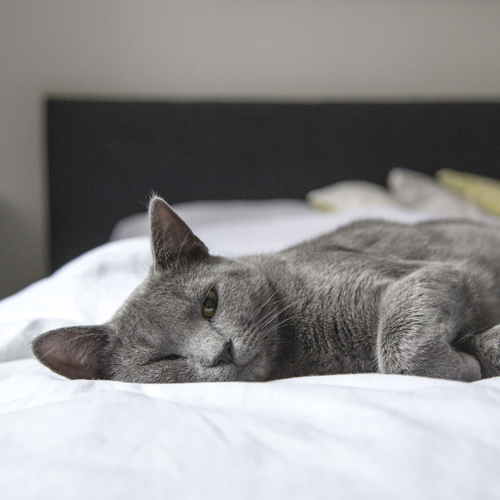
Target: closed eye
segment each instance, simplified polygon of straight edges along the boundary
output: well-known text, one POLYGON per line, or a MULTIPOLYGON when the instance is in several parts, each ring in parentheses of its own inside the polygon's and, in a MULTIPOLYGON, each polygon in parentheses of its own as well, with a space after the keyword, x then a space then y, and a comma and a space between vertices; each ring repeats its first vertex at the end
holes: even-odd
POLYGON ((183 359, 183 357, 178 355, 172 354, 168 355, 164 355, 154 358, 150 359, 146 364, 151 364, 164 361, 174 361, 179 359, 183 359))

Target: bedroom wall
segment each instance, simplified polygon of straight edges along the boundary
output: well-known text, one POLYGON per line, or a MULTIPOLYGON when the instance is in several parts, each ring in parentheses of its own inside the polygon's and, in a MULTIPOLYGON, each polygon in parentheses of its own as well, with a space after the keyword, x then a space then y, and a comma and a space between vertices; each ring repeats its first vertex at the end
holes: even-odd
POLYGON ((500 2, 493 0, 356 0, 256 0, 245 2, 229 0, 43 0, 2 0, 0 4, 0 297, 6 296, 44 275, 47 269, 47 189, 44 155, 43 99, 49 93, 159 97, 163 98, 326 99, 462 99, 500 97, 500 2))

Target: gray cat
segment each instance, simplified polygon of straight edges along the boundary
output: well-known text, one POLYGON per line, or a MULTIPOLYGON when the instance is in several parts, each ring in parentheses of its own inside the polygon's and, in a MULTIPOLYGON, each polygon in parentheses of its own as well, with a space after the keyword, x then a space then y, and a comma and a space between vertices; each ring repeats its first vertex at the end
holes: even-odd
POLYGON ((298 376, 368 372, 415 375, 469 381, 500 375, 500 229, 474 222, 460 221, 436 221, 410 225, 380 221, 357 221, 334 232, 274 254, 249 256, 232 259, 210 256, 206 247, 162 199, 154 196, 149 207, 152 246, 154 262, 147 278, 132 294, 109 322, 101 326, 69 327, 48 332, 33 340, 34 355, 52 370, 68 378, 105 379, 145 383, 168 383, 210 381, 262 381, 298 376))

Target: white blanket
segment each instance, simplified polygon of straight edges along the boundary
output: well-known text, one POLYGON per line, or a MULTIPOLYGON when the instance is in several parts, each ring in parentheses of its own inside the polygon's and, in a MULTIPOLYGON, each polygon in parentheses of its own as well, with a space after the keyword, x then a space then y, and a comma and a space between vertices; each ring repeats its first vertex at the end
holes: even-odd
MULTIPOLYGON (((32 358, 28 342, 42 331, 67 325, 105 322, 144 276, 150 261, 148 239, 138 238, 109 243, 73 261, 55 274, 0 302, 0 499, 22 499, 269 499, 500 499, 500 379, 490 379, 470 384, 413 377, 366 374, 302 378, 264 383, 221 383, 146 385, 104 381, 69 381, 51 372, 32 358)), ((304 213, 265 220, 251 220, 206 224, 193 229, 214 253, 228 255, 275 250, 326 231, 355 218, 370 216, 412 221, 420 216, 395 210, 370 211, 337 215, 304 213)))

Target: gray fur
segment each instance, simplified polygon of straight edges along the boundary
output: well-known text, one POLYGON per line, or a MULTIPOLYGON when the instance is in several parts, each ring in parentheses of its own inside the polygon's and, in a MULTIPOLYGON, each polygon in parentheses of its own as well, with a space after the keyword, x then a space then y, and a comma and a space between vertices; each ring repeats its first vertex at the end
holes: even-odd
POLYGON ((65 328, 45 333, 33 341, 33 350, 39 360, 55 371, 70 378, 96 378, 151 383, 214 381, 260 381, 299 376, 345 373, 373 372, 415 375, 469 381, 500 375, 500 229, 466 221, 435 221, 410 225, 380 221, 359 221, 334 232, 274 254, 247 256, 234 259, 210 256, 207 249, 162 199, 154 198, 149 205, 154 263, 147 278, 130 296, 109 323, 101 326, 65 328), (201 315, 203 301, 211 288, 217 292, 219 301, 215 316, 208 320, 201 315))

